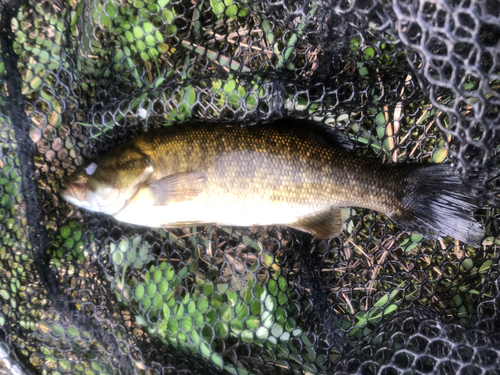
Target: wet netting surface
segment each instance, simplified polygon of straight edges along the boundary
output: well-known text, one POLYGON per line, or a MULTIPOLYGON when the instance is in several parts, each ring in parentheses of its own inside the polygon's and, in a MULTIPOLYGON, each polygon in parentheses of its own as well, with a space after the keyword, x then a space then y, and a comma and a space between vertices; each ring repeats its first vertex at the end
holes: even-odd
POLYGON ((285 117, 318 121, 339 129, 354 142, 356 154, 385 163, 454 163, 463 180, 480 197, 498 195, 496 156, 500 129, 500 3, 496 0, 350 0, 330 1, 146 0, 64 0, 38 1, 0 0, 0 372, 16 374, 282 374, 286 373, 319 374, 500 374, 500 344, 499 209, 485 204, 474 216, 486 228, 482 245, 476 248, 447 237, 432 241, 406 230, 378 212, 345 208, 343 234, 328 241, 282 226, 244 228, 197 226, 170 230, 126 225, 108 216, 79 209, 60 199, 61 180, 89 158, 147 129, 199 119, 208 122, 238 122, 249 126, 285 117))

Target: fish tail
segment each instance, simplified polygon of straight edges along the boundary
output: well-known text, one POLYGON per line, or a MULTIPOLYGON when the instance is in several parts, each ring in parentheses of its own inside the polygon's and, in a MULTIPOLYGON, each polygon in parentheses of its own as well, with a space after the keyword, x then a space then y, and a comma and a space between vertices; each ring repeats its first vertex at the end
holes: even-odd
POLYGON ((473 212, 480 207, 480 199, 473 193, 472 189, 462 183, 458 174, 450 164, 436 164, 434 165, 420 165, 410 168, 405 179, 406 187, 401 199, 403 209, 400 214, 390 216, 397 222, 408 229, 419 233, 429 238, 435 239, 442 236, 449 236, 474 246, 479 246, 484 238, 484 231, 480 224, 473 218, 473 212))

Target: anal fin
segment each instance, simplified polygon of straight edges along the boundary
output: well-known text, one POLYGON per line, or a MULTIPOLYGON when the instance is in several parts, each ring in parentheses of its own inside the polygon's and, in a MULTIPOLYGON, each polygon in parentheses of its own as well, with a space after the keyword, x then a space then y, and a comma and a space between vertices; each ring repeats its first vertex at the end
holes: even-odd
POLYGON ((165 224, 158 226, 161 228, 179 228, 197 226, 214 226, 217 224, 204 221, 176 221, 178 222, 167 223, 169 224, 165 224))
POLYGON ((289 225, 290 227, 310 233, 322 239, 330 239, 338 236, 342 231, 343 225, 341 208, 336 207, 332 207, 328 210, 315 215, 302 218, 289 225))

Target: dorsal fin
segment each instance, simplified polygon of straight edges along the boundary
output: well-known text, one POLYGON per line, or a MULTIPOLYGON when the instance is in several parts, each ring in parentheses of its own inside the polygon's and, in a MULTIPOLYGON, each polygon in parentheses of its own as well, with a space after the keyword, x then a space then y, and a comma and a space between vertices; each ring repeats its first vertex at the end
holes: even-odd
MULTIPOLYGON (((342 131, 336 127, 305 119, 280 119, 273 122, 270 126, 276 128, 294 132, 308 138, 316 141, 322 145, 343 149, 351 152, 354 148, 354 144, 342 131)), ((262 126, 266 126, 264 123, 262 126)))

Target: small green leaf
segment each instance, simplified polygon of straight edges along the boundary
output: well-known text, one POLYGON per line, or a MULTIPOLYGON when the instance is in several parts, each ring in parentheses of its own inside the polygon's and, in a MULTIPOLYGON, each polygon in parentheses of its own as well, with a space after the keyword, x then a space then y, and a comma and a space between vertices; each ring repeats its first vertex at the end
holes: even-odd
POLYGON ((243 331, 243 323, 238 319, 233 319, 230 324, 231 329, 234 333, 239 334, 243 331))
POLYGON ((262 306, 261 302, 257 300, 253 300, 250 305, 250 309, 252 313, 252 314, 257 315, 257 316, 261 314, 262 310, 262 306))
POLYGON ((158 42, 163 43, 164 41, 164 39, 160 31, 158 30, 156 30, 154 34, 154 36, 158 42))
POLYGON ((162 295, 165 295, 167 293, 169 286, 169 285, 168 281, 165 280, 161 281, 161 282, 159 286, 159 290, 162 295))
POLYGON ((223 303, 223 296, 219 294, 216 294, 212 296, 212 306, 217 310, 219 310, 221 307, 223 303))
POLYGON ((147 325, 147 322, 146 321, 142 316, 138 315, 137 317, 136 315, 136 320, 139 324, 143 326, 147 325))
POLYGON ((143 246, 139 251, 139 255, 140 259, 144 262, 147 262, 149 258, 149 251, 147 247, 145 246, 143 246))
MULTIPOLYGON (((377 126, 381 126, 385 125, 386 121, 385 114, 384 112, 380 112, 376 115, 375 120, 375 122, 377 126)), ((379 135, 379 138, 382 138, 384 134, 384 128, 382 128, 382 136, 379 135)))
POLYGON ((200 328, 204 327, 203 326, 204 319, 203 316, 200 312, 196 312, 195 315, 194 319, 196 327, 200 328))
POLYGON ((277 296, 278 292, 278 287, 275 280, 271 279, 270 279, 267 285, 269 293, 274 296, 277 296))
POLYGON ((119 244, 119 248, 121 252, 126 253, 129 248, 130 243, 129 242, 127 239, 123 239, 119 244))
POLYGON ((160 86, 165 80, 165 78, 161 77, 162 78, 158 78, 154 84, 155 89, 156 88, 160 86))
POLYGON ((133 263, 136 261, 137 253, 135 249, 133 248, 131 249, 129 249, 126 254, 126 258, 128 262, 133 263))
MULTIPOLYGON (((109 28, 111 25, 111 21, 109 17, 104 13, 101 5, 99 5, 94 11, 93 18, 98 20, 103 27, 105 28, 109 28)), ((91 43, 94 44, 94 42, 91 43)))
POLYGON ((252 330, 256 329, 259 325, 259 320, 254 317, 251 316, 245 320, 245 324, 248 329, 252 330))
POLYGON ((130 246, 134 249, 136 249, 140 244, 142 240, 142 237, 138 235, 139 236, 135 236, 132 240, 132 246, 130 246))
POLYGON ((478 271, 479 273, 483 273, 487 272, 490 268, 493 262, 491 261, 493 260, 486 260, 481 266, 478 271))
POLYGON ((224 92, 229 95, 230 94, 234 92, 236 87, 236 81, 234 80, 229 80, 224 86, 224 92))
POLYGON ((462 264, 466 270, 469 270, 473 268, 473 261, 469 258, 465 259, 462 263, 462 264))
POLYGON ((254 294, 258 299, 263 300, 266 293, 265 287, 264 286, 260 284, 256 284, 254 287, 254 294))
POLYGON ((210 4, 212 8, 212 11, 218 16, 220 16, 222 14, 223 14, 225 8, 224 4, 222 0, 210 0, 210 4))
POLYGON ((158 269, 154 272, 153 277, 153 279, 154 283, 158 284, 160 281, 162 277, 162 271, 159 269, 158 269))
POLYGON ((60 232, 62 237, 64 238, 68 238, 70 236, 71 232, 71 228, 68 226, 63 226, 60 232))
POLYGON ((66 332, 70 335, 74 337, 78 337, 79 335, 79 334, 78 330, 74 327, 68 327, 68 328, 66 332))
POLYGON ((105 8, 106 12, 111 18, 115 18, 117 16, 118 12, 116 6, 111 3, 107 3, 105 8))
POLYGON ((49 61, 49 57, 50 57, 48 52, 46 51, 41 51, 39 55, 39 62, 43 64, 45 64, 49 61))
POLYGON ((285 309, 281 308, 283 307, 278 307, 276 310, 275 314, 276 320, 279 324, 280 323, 284 324, 286 321, 286 317, 287 317, 285 309))
POLYGON ((8 291, 4 290, 0 290, 0 296, 6 300, 8 300, 10 297, 10 295, 8 291))
POLYGON ((66 248, 73 249, 74 243, 74 242, 73 238, 67 238, 64 243, 64 245, 66 248))
POLYGON ((387 307, 386 307, 384 311, 384 315, 387 315, 397 310, 398 306, 394 304, 392 304, 387 307))
POLYGON ((134 36, 138 39, 142 38, 143 36, 143 30, 138 26, 134 26, 133 31, 134 36))
POLYGON ((170 317, 170 309, 167 304, 164 304, 162 310, 163 308, 163 312, 164 318, 168 320, 170 317))
POLYGON ((227 337, 228 333, 228 328, 227 324, 221 321, 220 321, 215 324, 215 332, 218 337, 222 339, 224 339, 227 337))
POLYGON ((192 330, 190 334, 190 336, 192 343, 196 346, 198 346, 200 341, 200 337, 196 330, 192 330))
POLYGON ((262 314, 261 319, 262 325, 267 328, 270 328, 274 323, 274 315, 270 314, 272 313, 268 311, 266 311, 262 314))
POLYGON ((244 330, 241 334, 241 337, 242 341, 249 344, 253 342, 253 334, 252 332, 248 330, 244 330))
POLYGON ((156 45, 156 41, 154 37, 151 35, 147 35, 145 38, 145 45, 149 47, 152 47, 156 45))
POLYGON ((184 317, 181 322, 181 328, 186 332, 190 332, 192 328, 193 325, 192 320, 190 317, 184 317))
POLYGON ((214 364, 220 368, 224 367, 223 366, 223 362, 222 357, 216 354, 212 354, 211 359, 214 364))
POLYGON ((152 298, 156 293, 157 289, 157 288, 156 284, 152 283, 150 283, 147 288, 147 290, 148 296, 152 298))
POLYGON ((156 294, 153 301, 153 304, 156 309, 159 310, 162 308, 163 303, 163 299, 162 295, 158 294, 156 294))
POLYGON ((112 255, 112 259, 114 264, 116 265, 120 265, 123 261, 123 253, 119 251, 114 251, 112 255))
POLYGON ((265 308, 269 311, 274 312, 277 306, 277 302, 275 298, 274 297, 269 295, 269 296, 266 297, 265 302, 265 308))
POLYGON ((142 25, 142 27, 145 33, 150 34, 153 32, 153 24, 152 24, 149 22, 144 22, 142 25))
POLYGON ((194 104, 196 100, 196 93, 194 89, 192 89, 188 91, 187 90, 185 98, 186 96, 186 99, 187 103, 192 107, 194 104))
POLYGON ((196 311, 196 305, 194 301, 190 301, 188 305, 187 306, 187 311, 190 316, 194 316, 194 315, 196 311))
MULTIPOLYGON (((252 298, 252 294, 248 287, 244 287, 240 293, 241 298, 243 299, 244 303, 248 305, 251 302, 252 298)), ((250 285, 250 282, 249 283, 250 285)))
POLYGON ((178 276, 182 279, 183 279, 187 277, 188 270, 187 266, 184 266, 180 271, 179 269, 178 276))
POLYGON ((230 307, 226 305, 224 305, 220 310, 220 316, 222 320, 226 322, 230 322, 232 318, 232 311, 230 307))
POLYGON ((175 306, 173 311, 174 313, 174 317, 177 319, 181 319, 184 314, 184 305, 180 304, 179 304, 175 306))
POLYGON ((210 353, 211 353, 210 349, 206 343, 204 342, 202 342, 200 346, 200 350, 201 354, 207 358, 210 358, 210 353))
POLYGON ((171 24, 172 23, 174 19, 174 16, 171 10, 166 9, 162 12, 162 16, 165 21, 167 24, 171 24))
POLYGON ((442 163, 446 158, 448 154, 447 148, 445 147, 439 147, 434 150, 432 154, 432 162, 435 163, 442 163))
POLYGON ((151 306, 151 300, 148 296, 144 296, 144 297, 141 302, 142 306, 145 310, 148 310, 151 306))
POLYGON ((256 334, 257 339, 261 340, 265 340, 267 339, 269 335, 269 331, 265 327, 261 327, 256 331, 255 336, 256 334))
POLYGON ((130 31, 126 31, 125 34, 125 36, 126 38, 129 43, 133 43, 134 41, 134 39, 133 35, 130 31))
POLYGON ((373 58, 375 53, 373 48, 372 47, 368 47, 370 48, 367 48, 363 51, 366 57, 369 58, 373 58))
POLYGON ((203 293, 208 296, 212 295, 214 293, 215 289, 213 284, 209 284, 207 282, 203 287, 203 293))
POLYGON ((145 289, 144 290, 144 286, 142 284, 138 284, 136 287, 135 291, 135 295, 136 299, 140 301, 143 298, 145 289))
POLYGON ((73 238, 75 241, 79 241, 80 240, 82 235, 82 231, 76 231, 73 236, 73 238))
POLYGON ((61 336, 64 334, 64 328, 59 324, 57 324, 53 326, 52 330, 56 335, 61 336))
POLYGON ((237 13, 238 9, 238 7, 234 4, 227 8, 225 12, 226 16, 232 16, 237 13))
POLYGON ((417 243, 421 241, 422 241, 423 237, 422 235, 418 234, 413 234, 411 237, 411 241, 417 243))
POLYGON ((207 311, 208 307, 208 299, 204 296, 202 296, 198 301, 198 309, 201 313, 205 313, 207 311))

